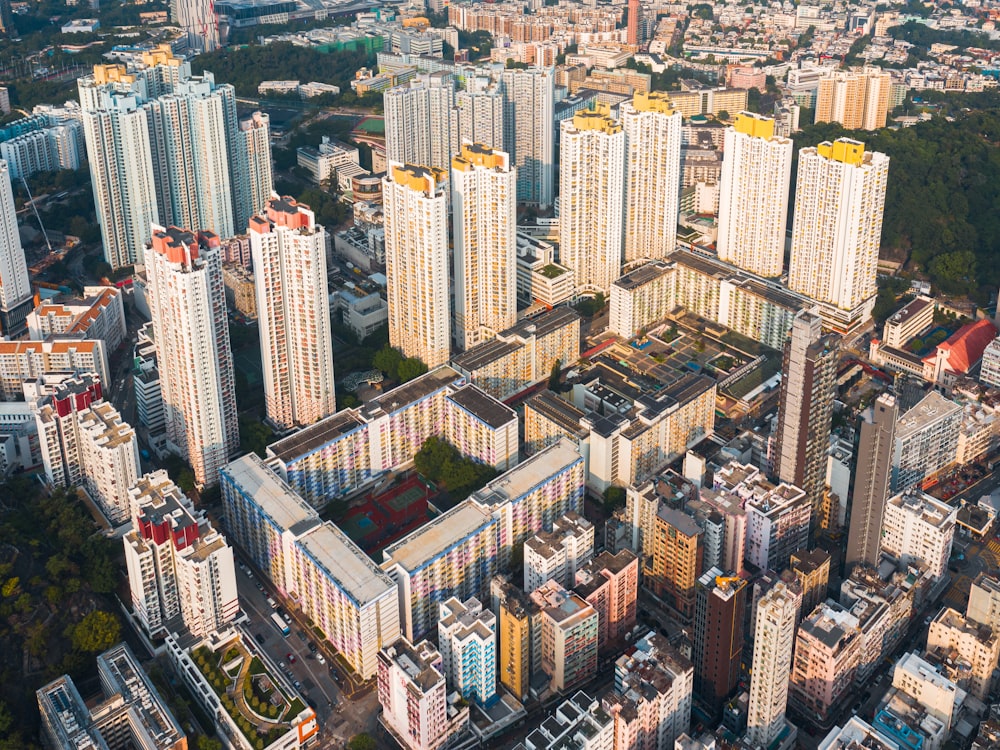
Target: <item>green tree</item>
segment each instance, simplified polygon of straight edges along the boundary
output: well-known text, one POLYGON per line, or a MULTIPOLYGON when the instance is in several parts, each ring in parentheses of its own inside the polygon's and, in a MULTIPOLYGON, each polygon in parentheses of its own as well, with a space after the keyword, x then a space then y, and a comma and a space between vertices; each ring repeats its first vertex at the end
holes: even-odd
POLYGON ((609 486, 604 492, 604 501, 603 505, 606 514, 610 516, 616 509, 625 505, 627 496, 624 488, 616 486, 609 486))
POLYGON ((560 383, 561 369, 562 363, 561 359, 556 359, 551 369, 548 384, 549 389, 553 391, 557 391, 559 387, 560 383))
POLYGON ((101 610, 96 610, 85 616, 77 625, 72 628, 71 641, 74 649, 81 652, 88 652, 92 653, 106 650, 121 640, 121 627, 118 619, 113 613, 101 610))
POLYGON ((262 458, 265 456, 266 447, 274 439, 274 432, 266 425, 257 419, 240 415, 239 420, 239 429, 241 449, 247 452, 253 452, 262 458))
POLYGON ((428 372, 427 366, 423 361, 416 357, 409 357, 400 362, 398 369, 398 378, 402 384, 415 378, 428 372))
POLYGON ((347 750, 376 750, 377 744, 373 737, 366 733, 361 733, 352 737, 347 744, 347 750))
POLYGON ((373 367, 382 371, 386 377, 395 380, 399 378, 399 369, 404 359, 401 353, 396 349, 387 344, 374 355, 372 362, 373 367))
POLYGON ((214 737, 210 737, 203 735, 198 735, 195 740, 195 750, 223 750, 223 746, 222 741, 214 737))

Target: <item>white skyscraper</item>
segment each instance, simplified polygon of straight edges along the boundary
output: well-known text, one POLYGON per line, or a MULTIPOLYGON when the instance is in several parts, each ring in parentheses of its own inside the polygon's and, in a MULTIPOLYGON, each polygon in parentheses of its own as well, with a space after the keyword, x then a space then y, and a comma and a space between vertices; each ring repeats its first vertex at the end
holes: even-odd
POLYGON ((479 143, 498 150, 504 149, 504 100, 502 84, 485 76, 467 76, 465 88, 456 93, 455 100, 458 113, 458 143, 479 143))
POLYGON ((439 169, 390 162, 383 183, 383 199, 390 344, 408 357, 417 357, 431 369, 448 362, 450 351, 450 320, 448 254, 448 193, 447 172, 439 169))
POLYGON ((269 115, 258 111, 240 122, 234 145, 234 161, 238 167, 233 169, 233 196, 235 227, 237 233, 243 232, 248 225, 250 217, 265 210, 272 194, 273 184, 270 142, 270 129, 269 115))
POLYGON ((756 114, 744 112, 738 115, 733 125, 726 129, 720 190, 717 246, 719 258, 760 276, 779 277, 783 268, 790 174, 793 152, 792 140, 774 136, 774 120, 756 114))
POLYGON ((29 280, 24 253, 20 239, 10 176, 7 162, 0 160, 0 334, 9 338, 17 337, 26 331, 26 317, 32 310, 33 302, 31 286, 29 280))
POLYGON ((101 228, 105 260, 114 268, 143 263, 143 250, 150 240, 150 227, 160 221, 153 170, 147 111, 141 107, 141 96, 145 89, 144 82, 125 72, 123 66, 95 66, 93 75, 79 79, 78 84, 83 112, 84 131, 98 222, 101 228))
POLYGON ((501 75, 505 103, 503 119, 505 151, 510 155, 518 175, 518 201, 545 207, 552 205, 554 198, 554 70, 533 68, 525 70, 516 69, 504 70, 501 75))
POLYGON ((387 90, 384 95, 386 139, 386 157, 388 162, 426 165, 447 171, 452 157, 458 150, 458 119, 455 104, 454 84, 451 75, 446 73, 422 75, 419 80, 387 90))
POLYGON ((778 582, 758 603, 757 607, 746 740, 754 747, 769 747, 785 725, 789 680, 791 670, 796 621, 801 595, 793 591, 783 582, 778 582))
POLYGON ((170 620, 178 620, 193 636, 204 637, 224 627, 235 619, 239 612, 233 553, 225 538, 213 528, 202 512, 195 510, 187 497, 169 478, 165 470, 160 470, 141 477, 130 492, 132 530, 123 537, 124 548, 134 613, 146 632, 153 637, 176 627, 170 620))
POLYGON ((648 94, 636 94, 632 102, 623 102, 620 107, 621 124, 626 136, 625 181, 624 259, 626 264, 639 260, 663 258, 674 251, 679 207, 680 179, 681 113, 673 111, 666 93, 656 92, 648 94))
POLYGON ((235 124, 235 95, 231 86, 215 86, 214 78, 209 72, 198 78, 189 78, 181 82, 172 93, 152 100, 147 105, 151 127, 153 165, 158 187, 161 220, 168 225, 190 227, 195 231, 209 231, 226 238, 236 233, 233 211, 233 194, 230 171, 229 129, 235 124))
POLYGON ((266 117, 257 114, 243 124, 238 122, 233 86, 216 84, 211 72, 192 77, 189 63, 177 58, 167 46, 143 54, 142 62, 129 71, 122 65, 100 65, 78 83, 96 207, 108 262, 115 268, 141 262, 152 224, 183 226, 227 237, 245 229, 250 216, 263 209, 271 189, 270 150, 266 117))
POLYGON ((833 328, 844 331, 861 324, 869 318, 876 297, 876 275, 886 191, 889 157, 879 152, 866 152, 863 143, 843 138, 832 143, 826 142, 800 150, 788 285, 794 291, 804 294, 820 303, 820 312, 833 328))
POLYGON ((517 320, 516 293, 516 170, 512 168, 507 153, 479 144, 466 144, 452 162, 452 196, 454 236, 455 334, 459 348, 467 349, 514 325, 517 320))
POLYGON ((336 412, 333 353, 326 257, 326 234, 324 228, 316 224, 313 212, 290 198, 274 198, 269 203, 265 215, 251 218, 249 229, 259 321, 267 418, 281 430, 310 424, 336 412))
POLYGON ((624 168, 626 138, 620 124, 610 117, 608 106, 599 104, 596 110, 581 111, 561 123, 560 170, 560 263, 574 270, 578 292, 608 294, 612 283, 620 276, 622 260, 622 239, 624 168))
POLYGON ((151 245, 146 252, 149 299, 157 357, 159 361, 168 446, 191 464, 198 485, 211 485, 217 482, 219 469, 226 464, 239 443, 232 356, 229 343, 228 322, 221 268, 220 239, 211 233, 195 234, 184 229, 154 227, 151 245))

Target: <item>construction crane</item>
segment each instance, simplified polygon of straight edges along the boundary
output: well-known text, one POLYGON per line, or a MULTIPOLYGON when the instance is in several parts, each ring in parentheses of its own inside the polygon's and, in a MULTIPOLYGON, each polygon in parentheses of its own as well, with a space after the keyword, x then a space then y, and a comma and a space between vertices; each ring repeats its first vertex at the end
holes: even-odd
POLYGON ((32 208, 38 222, 49 252, 51 254, 53 249, 44 226, 25 177, 22 175, 21 179, 28 196, 28 201, 32 208))
POLYGON ((731 584, 738 581, 743 580, 737 576, 716 576, 715 582, 718 588, 726 588, 731 584))

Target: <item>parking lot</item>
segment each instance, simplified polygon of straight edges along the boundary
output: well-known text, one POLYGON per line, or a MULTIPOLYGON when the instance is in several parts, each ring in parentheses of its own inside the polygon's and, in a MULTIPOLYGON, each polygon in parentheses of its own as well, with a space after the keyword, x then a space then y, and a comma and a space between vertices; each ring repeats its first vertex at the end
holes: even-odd
POLYGON ((342 670, 321 653, 318 645, 294 619, 291 613, 277 602, 273 590, 237 558, 237 583, 241 605, 250 620, 247 627, 259 645, 282 670, 317 713, 321 730, 319 747, 340 748, 355 734, 373 731, 374 720, 377 714, 377 694, 372 690, 359 691, 357 699, 350 699, 354 688, 342 670), (270 618, 276 612, 285 619, 289 629, 288 635, 283 635, 270 618), (267 598, 272 597, 278 607, 272 608, 267 598))

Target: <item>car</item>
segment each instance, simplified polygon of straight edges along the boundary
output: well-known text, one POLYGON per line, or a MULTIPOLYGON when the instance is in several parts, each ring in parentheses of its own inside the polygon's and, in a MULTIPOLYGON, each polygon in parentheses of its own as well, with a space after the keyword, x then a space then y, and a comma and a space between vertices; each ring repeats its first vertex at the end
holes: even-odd
POLYGON ((259 633, 258 633, 254 636, 258 643, 263 645, 265 641, 265 639, 263 635, 259 633))
POLYGON ((326 661, 324 656, 322 654, 318 654, 316 658, 317 658, 317 660, 321 665, 325 665, 326 661))
POLYGON ((246 570, 246 574, 249 579, 253 579, 254 577, 252 572, 248 567, 246 570))
POLYGON ((256 581, 256 586, 259 591, 262 592, 264 591, 264 588, 262 584, 258 581, 257 583, 256 581))
POLYGON ((309 650, 314 653, 318 650, 318 648, 315 643, 310 642, 308 645, 309 650))
POLYGON ((294 686, 297 690, 301 689, 301 685, 300 681, 296 680, 295 680, 293 684, 294 686))
POLYGON ((279 662, 279 667, 281 670, 285 670, 286 668, 286 666, 284 662, 279 662))
POLYGON ((291 623, 291 619, 287 612, 282 612, 281 614, 282 618, 287 622, 285 623, 291 623))
POLYGON ((286 656, 289 662, 294 664, 296 662, 296 658, 294 653, 289 652, 286 656))

